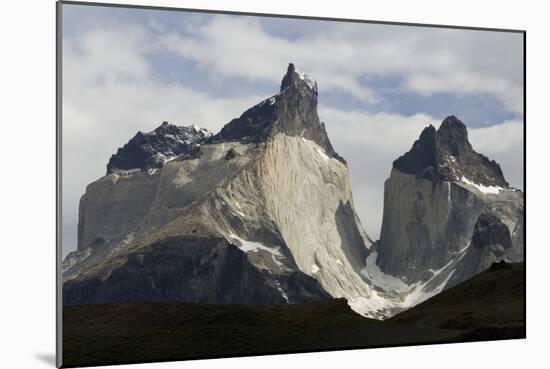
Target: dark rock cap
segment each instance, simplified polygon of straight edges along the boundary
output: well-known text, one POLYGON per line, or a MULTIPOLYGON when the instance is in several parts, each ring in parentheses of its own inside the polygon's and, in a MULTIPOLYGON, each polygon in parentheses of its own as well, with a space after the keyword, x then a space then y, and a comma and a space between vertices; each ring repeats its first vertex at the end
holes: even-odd
POLYGON ((257 142, 264 142, 278 133, 283 133, 287 135, 300 137, 315 142, 324 150, 327 155, 345 163, 344 159, 337 154, 331 144, 324 125, 319 119, 317 111, 317 83, 310 77, 296 68, 294 64, 290 63, 281 83, 281 88, 279 93, 263 101, 246 111, 238 118, 234 119, 224 126, 221 131, 210 139, 207 143, 215 143, 233 141, 238 141, 244 143, 257 142))
POLYGON ((469 181, 482 185, 508 187, 499 164, 474 150, 469 142, 467 128, 465 124, 453 115, 445 118, 438 129, 430 125, 423 130, 418 140, 415 141, 410 151, 394 161, 393 167, 404 173, 414 174, 418 177, 432 181, 459 181, 465 178, 469 181))
POLYGON ((140 131, 111 157, 107 166, 107 174, 115 172, 128 171, 147 171, 163 167, 166 162, 175 158, 186 156, 193 159, 200 154, 199 145, 236 141, 243 143, 262 143, 279 132, 292 136, 298 136, 316 143, 322 148, 328 156, 345 163, 344 159, 337 154, 330 143, 324 124, 319 121, 317 110, 317 83, 310 77, 296 68, 294 64, 290 63, 282 80, 280 92, 247 110, 238 118, 234 119, 225 125, 218 134, 213 135, 208 131, 193 125, 188 127, 173 125, 165 121, 152 132, 146 133, 140 131))
POLYGON ((127 143, 123 147, 118 149, 116 154, 112 155, 107 166, 107 174, 116 172, 133 170, 143 171, 160 168, 164 166, 166 162, 180 156, 193 153, 198 150, 199 146, 213 135, 208 130, 199 128, 195 125, 189 126, 177 126, 164 121, 161 125, 151 132, 145 133, 140 131, 127 143))
POLYGON ((293 63, 289 63, 286 73, 282 80, 280 90, 282 92, 288 88, 292 87, 296 87, 300 86, 305 88, 316 94, 317 94, 317 82, 306 74, 298 70, 293 63))

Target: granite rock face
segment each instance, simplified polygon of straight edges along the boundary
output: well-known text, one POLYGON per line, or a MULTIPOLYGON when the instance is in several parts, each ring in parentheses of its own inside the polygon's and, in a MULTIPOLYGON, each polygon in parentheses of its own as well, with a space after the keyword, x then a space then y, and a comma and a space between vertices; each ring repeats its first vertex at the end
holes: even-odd
MULTIPOLYGON (((371 317, 376 310, 366 303, 371 291, 361 271, 371 241, 365 233, 354 210, 347 166, 342 158, 337 155, 317 114, 317 86, 315 81, 291 64, 283 79, 280 92, 246 111, 242 116, 231 121, 213 137, 197 136, 195 149, 184 146, 178 152, 164 135, 173 135, 172 126, 166 125, 159 127, 144 147, 141 140, 132 140, 116 154, 121 158, 131 158, 130 153, 155 150, 166 156, 176 155, 161 166, 149 165, 147 161, 139 161, 140 171, 113 170, 87 187, 80 203, 78 249, 65 260, 64 279, 69 303, 147 299, 176 299, 218 303, 292 303, 344 296, 357 311, 371 317), (218 293, 225 279, 236 286, 228 288, 228 298, 218 293), (217 277, 211 282, 202 271, 205 264, 217 277), (225 272, 224 265, 236 270, 233 280, 225 272), (189 239, 199 238, 202 246, 195 247, 189 239), (249 288, 253 297, 238 293, 249 288)), ((136 167, 130 159, 131 164, 117 164, 110 167, 136 167)))
POLYGON ((425 295, 442 290, 461 282, 486 269, 494 262, 502 260, 514 262, 523 260, 524 196, 521 191, 509 187, 498 164, 473 150, 469 142, 465 125, 454 116, 445 119, 437 131, 432 125, 426 128, 410 150, 394 162, 390 177, 385 183, 384 210, 381 236, 376 248, 376 264, 382 272, 403 281, 405 285, 395 291, 406 295, 419 290, 410 286, 422 286, 421 292, 425 295))
POLYGON ((509 249, 513 246, 512 241, 508 227, 497 217, 491 214, 485 213, 480 215, 474 227, 474 231, 472 239, 472 246, 478 249, 482 249, 494 245, 500 245, 505 249, 509 249))
POLYGON ((384 184, 384 212, 380 240, 373 243, 364 231, 354 207, 347 163, 334 150, 317 112, 318 88, 314 80, 290 63, 278 93, 262 101, 228 123, 215 135, 196 127, 179 127, 165 123, 151 133, 138 133, 110 159, 106 175, 89 185, 80 201, 77 251, 68 255, 63 264, 64 300, 67 304, 106 302, 179 300, 212 303, 272 304, 307 302, 329 298, 345 298, 354 310, 365 316, 383 319, 409 308, 501 261, 512 262, 523 260, 524 240, 524 194, 519 190, 509 187, 498 164, 474 150, 469 142, 466 126, 454 116, 447 117, 438 129, 428 126, 409 151, 394 162, 390 177, 384 184))
MULTIPOLYGON (((509 227, 505 224, 495 215, 488 213, 483 213, 479 217, 475 225, 470 246, 456 267, 454 272, 447 283, 446 288, 449 288, 486 270, 498 263, 508 263, 523 260, 523 249, 516 247, 514 249, 514 244, 509 227)), ((521 242, 516 239, 516 245, 521 242)))

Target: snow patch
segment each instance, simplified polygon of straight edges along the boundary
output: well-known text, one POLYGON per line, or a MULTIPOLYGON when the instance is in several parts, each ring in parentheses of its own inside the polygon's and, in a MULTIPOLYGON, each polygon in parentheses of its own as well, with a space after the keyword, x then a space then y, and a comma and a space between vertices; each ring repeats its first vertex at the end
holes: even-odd
POLYGON ((262 101, 255 106, 262 106, 266 104, 266 103, 270 105, 274 105, 276 101, 276 97, 281 93, 279 93, 275 95, 262 101))
POLYGON ((322 158, 324 161, 328 161, 330 160, 329 156, 324 153, 320 148, 316 148, 316 150, 322 158))
POLYGON ((320 268, 315 264, 313 264, 311 268, 311 273, 313 273, 314 274, 319 272, 320 268))
POLYGON ((411 286, 408 285, 398 278, 384 273, 381 270, 376 263, 377 256, 377 252, 373 252, 366 258, 366 265, 360 272, 377 286, 381 288, 386 291, 395 290, 405 290, 411 286))
POLYGON ((360 314, 365 317, 369 318, 378 319, 382 319, 389 316, 389 312, 397 307, 392 301, 378 293, 375 289, 371 289, 371 294, 367 297, 362 296, 351 300, 349 300, 349 304, 352 309, 360 314))
POLYGON ((233 200, 233 205, 234 203, 235 208, 231 209, 235 212, 242 217, 248 217, 242 212, 242 208, 239 202, 235 200, 233 200))
POLYGON ((497 186, 486 186, 479 184, 474 183, 464 176, 462 176, 461 181, 464 183, 471 185, 475 187, 481 192, 485 194, 499 194, 501 190, 503 192, 504 188, 497 186))
POLYGON ((304 81, 308 86, 311 89, 315 91, 317 91, 317 82, 312 78, 308 75, 299 70, 300 69, 295 68, 295 71, 300 79, 304 81))
POLYGON ((284 299, 285 299, 288 304, 289 300, 288 296, 281 286, 279 281, 277 280, 275 280, 274 283, 276 287, 279 291, 284 299))
POLYGON ((246 215, 242 212, 236 209, 233 209, 233 211, 242 217, 246 217, 246 215))
POLYGON ((319 145, 313 141, 307 139, 303 137, 300 137, 302 141, 306 143, 309 147, 315 149, 315 150, 322 159, 323 161, 327 162, 333 158, 329 157, 319 145))
POLYGON ((141 168, 132 168, 134 169, 122 170, 117 170, 116 173, 123 176, 131 176, 139 173, 142 171, 141 168))
MULTIPOLYGON (((456 270, 449 271, 449 273, 441 283, 434 288, 429 291, 425 291, 425 287, 437 276, 450 264, 456 260, 452 260, 446 265, 437 271, 430 270, 433 274, 431 278, 427 281, 423 283, 417 283, 415 289, 409 294, 406 297, 402 304, 404 308, 409 308, 413 306, 417 305, 438 294, 442 291, 445 286, 456 270)), ((462 258, 460 256, 459 260, 462 258)))
POLYGON ((239 248, 245 252, 255 253, 261 250, 268 252, 272 256, 273 262, 279 266, 280 268, 284 268, 284 265, 277 259, 284 258, 278 247, 274 248, 275 247, 268 247, 259 242, 245 240, 241 238, 234 234, 229 235, 230 240, 228 241, 237 240, 241 244, 239 248))
POLYGON ((401 311, 412 307, 432 297, 441 292, 454 273, 454 270, 447 270, 450 266, 455 265, 461 260, 469 246, 469 245, 455 253, 455 257, 442 267, 436 270, 430 269, 431 277, 427 280, 409 284, 394 276, 386 274, 376 265, 377 252, 373 252, 366 258, 366 266, 361 270, 361 274, 365 276, 372 284, 371 293, 369 297, 360 297, 350 302, 350 306, 361 314, 367 317, 380 318, 386 318, 394 314, 393 312, 401 311), (427 290, 427 288, 442 272, 448 272, 444 279, 436 286, 427 290), (384 296, 386 294, 401 296, 401 300, 384 296))

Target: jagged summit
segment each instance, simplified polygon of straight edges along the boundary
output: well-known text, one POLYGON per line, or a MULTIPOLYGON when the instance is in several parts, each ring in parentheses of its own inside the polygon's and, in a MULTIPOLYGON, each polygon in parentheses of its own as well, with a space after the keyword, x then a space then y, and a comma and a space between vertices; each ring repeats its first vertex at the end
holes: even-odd
POLYGON ((106 175, 89 184, 80 200, 77 250, 64 260, 64 304, 132 301, 189 301, 209 303, 263 304, 299 303, 323 300, 331 296, 345 297, 353 309, 367 316, 378 316, 376 301, 367 300, 372 293, 361 272, 371 241, 364 231, 353 206, 349 169, 336 156, 317 113, 317 94, 311 80, 293 66, 288 69, 283 90, 253 107, 227 125, 213 138, 192 127, 178 127, 166 124, 149 133, 139 133, 114 156, 108 169, 112 171, 138 168, 151 168, 155 175, 106 175), (160 162, 152 161, 160 155, 165 159, 160 162))
POLYGON ((424 129, 409 151, 395 161, 391 173, 384 186, 384 210, 376 264, 385 273, 395 276, 409 284, 425 283, 424 292, 437 293, 469 278, 489 267, 492 262, 502 259, 509 261, 523 261, 524 230, 523 219, 523 192, 508 187, 499 165, 473 149, 468 139, 467 126, 455 116, 448 116, 437 129, 430 125, 424 129))
POLYGON ((414 174, 418 177, 434 181, 457 181, 470 182, 484 186, 508 187, 499 164, 474 150, 469 142, 467 129, 465 124, 453 115, 445 118, 438 129, 430 125, 423 130, 419 138, 413 145, 410 151, 394 161, 393 167, 404 173, 414 174))
POLYGON ((224 126, 221 131, 210 139, 208 143, 213 143, 237 141, 244 143, 257 142, 263 142, 279 133, 302 138, 314 142, 320 146, 328 156, 345 163, 344 159, 339 156, 333 148, 328 137, 325 126, 319 119, 317 111, 317 83, 310 77, 296 68, 294 64, 290 63, 282 80, 280 92, 247 110, 238 118, 234 119, 224 126))
POLYGON ((249 109, 228 124, 215 136, 197 127, 179 127, 165 123, 150 133, 139 132, 111 158, 107 172, 144 171, 155 175, 106 175, 88 185, 79 205, 77 251, 68 255, 63 264, 63 300, 69 304, 132 301, 190 301, 208 303, 262 304, 299 303, 343 296, 354 310, 368 317, 388 317, 480 272, 497 260, 523 261, 524 229, 524 198, 522 192, 493 186, 505 184, 498 164, 475 152, 469 142, 466 126, 455 117, 446 118, 439 128, 427 127, 408 153, 397 160, 384 188, 384 211, 380 240, 374 245, 363 229, 353 205, 349 169, 335 153, 317 113, 317 89, 313 81, 291 64, 282 80, 280 92, 249 109))
POLYGON ((154 173, 158 169, 163 167, 167 162, 179 157, 195 157, 200 154, 200 145, 237 141, 243 143, 262 142, 279 133, 300 137, 314 142, 320 146, 328 156, 345 163, 344 159, 335 152, 329 140, 324 124, 320 122, 317 112, 317 84, 312 78, 297 69, 291 62, 281 84, 281 91, 244 112, 239 118, 234 119, 224 126, 218 134, 214 135, 207 130, 195 126, 179 126, 164 122, 153 131, 146 133, 140 131, 111 157, 107 166, 107 173, 142 172, 154 173))
POLYGON ((313 78, 297 69, 293 63, 289 63, 286 73, 282 80, 281 85, 280 91, 282 92, 291 87, 296 87, 303 86, 317 94, 317 82, 313 78))
POLYGON ((118 149, 116 154, 112 155, 107 166, 107 173, 134 171, 148 171, 155 170, 162 167, 169 161, 174 159, 179 156, 195 153, 203 142, 212 136, 212 133, 207 130, 194 125, 188 126, 177 126, 164 121, 161 125, 152 131, 145 133, 140 131, 127 143, 123 147, 118 149))
POLYGON ((443 149, 445 150, 455 157, 463 157, 473 151, 471 144, 469 142, 467 129, 465 124, 453 115, 452 115, 444 119, 438 130, 439 141, 443 149))

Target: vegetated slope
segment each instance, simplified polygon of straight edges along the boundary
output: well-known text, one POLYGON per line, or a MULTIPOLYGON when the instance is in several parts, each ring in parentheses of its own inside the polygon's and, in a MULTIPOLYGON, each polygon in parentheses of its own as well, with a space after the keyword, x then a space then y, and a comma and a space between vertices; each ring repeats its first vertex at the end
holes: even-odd
POLYGON ((525 336, 524 317, 525 294, 524 263, 510 263, 500 262, 492 265, 489 269, 458 285, 437 295, 409 310, 392 317, 388 322, 412 324, 421 327, 462 330, 466 331, 459 339, 486 339, 509 338, 521 338, 525 336))
POLYGON ((351 310, 343 298, 305 304, 245 305, 213 305, 178 302, 107 304, 90 304, 63 306, 63 366, 75 366, 175 360, 243 355, 373 347, 408 344, 436 343, 525 337, 524 320, 524 263, 497 263, 485 272, 438 295, 413 308, 385 321, 374 320, 362 317, 351 310))
POLYGON ((64 307, 64 329, 63 334, 64 366, 92 365, 173 360, 305 351, 418 343, 451 340, 461 332, 406 326, 402 327, 375 320, 364 318, 352 311, 344 299, 335 299, 327 301, 309 304, 251 305, 209 305, 182 303, 85 304, 64 307))

